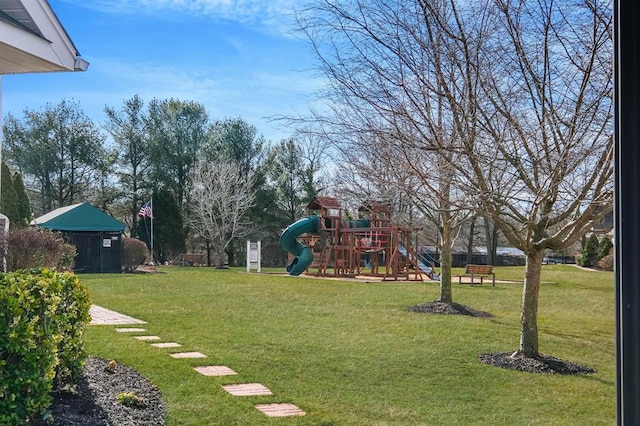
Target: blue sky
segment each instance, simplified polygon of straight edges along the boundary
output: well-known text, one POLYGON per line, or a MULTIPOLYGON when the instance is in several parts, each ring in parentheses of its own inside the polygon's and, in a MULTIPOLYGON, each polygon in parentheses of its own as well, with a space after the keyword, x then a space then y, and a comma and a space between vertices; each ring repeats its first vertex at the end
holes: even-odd
POLYGON ((292 134, 281 122, 274 122, 270 117, 307 112, 312 99, 312 95, 322 82, 313 73, 314 60, 309 46, 294 33, 293 0, 48 0, 82 56, 90 65, 86 72, 9 75, 2 77, 2 93, 3 113, 22 118, 25 109, 41 111, 48 103, 55 105, 63 99, 76 101, 97 126, 105 122, 104 105, 120 108, 125 100, 138 93, 146 103, 154 98, 162 99, 175 98, 203 103, 212 119, 242 117, 273 143, 292 134))

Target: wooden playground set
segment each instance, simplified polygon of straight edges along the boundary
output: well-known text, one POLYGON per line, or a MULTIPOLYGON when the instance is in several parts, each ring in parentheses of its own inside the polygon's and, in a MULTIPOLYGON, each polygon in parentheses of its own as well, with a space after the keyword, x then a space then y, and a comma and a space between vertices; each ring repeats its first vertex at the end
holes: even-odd
POLYGON ((417 239, 412 243, 409 229, 392 223, 390 206, 377 202, 366 203, 358 208, 358 219, 349 219, 344 217, 342 208, 337 199, 330 197, 315 197, 306 208, 307 217, 301 219, 284 230, 280 240, 283 248, 291 253, 291 261, 286 270, 293 275, 305 274, 322 277, 346 277, 369 276, 389 280, 423 281, 425 277, 432 280, 439 279, 432 265, 426 265, 417 254, 417 239))

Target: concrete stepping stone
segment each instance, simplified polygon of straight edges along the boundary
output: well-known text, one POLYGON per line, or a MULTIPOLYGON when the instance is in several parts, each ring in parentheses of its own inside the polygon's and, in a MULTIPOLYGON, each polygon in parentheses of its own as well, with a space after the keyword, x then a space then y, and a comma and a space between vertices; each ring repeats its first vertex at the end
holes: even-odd
POLYGON ((236 375, 237 373, 233 370, 228 367, 224 366, 200 366, 198 367, 194 367, 194 369, 201 374, 207 376, 217 376, 236 375))
POLYGON ((163 343, 154 343, 150 345, 157 348, 171 348, 180 347, 182 346, 178 343, 174 342, 167 342, 163 343))
POLYGON ((248 384, 235 384, 222 386, 224 390, 232 395, 237 396, 247 396, 268 395, 272 395, 272 393, 269 389, 262 385, 257 383, 250 383, 248 384))
POLYGON ((160 337, 158 336, 147 335, 143 336, 134 336, 134 340, 135 339, 143 341, 160 340, 160 337))
POLYGON ((143 328, 116 328, 115 331, 121 333, 137 333, 144 332, 147 330, 143 328))
POLYGON ((179 359, 188 358, 206 358, 206 355, 203 354, 199 352, 183 352, 179 353, 173 353, 169 355, 173 358, 179 359))
POLYGON ((306 414, 303 410, 292 404, 286 403, 274 403, 270 404, 259 404, 254 407, 269 417, 279 417, 298 416, 302 416, 306 414))

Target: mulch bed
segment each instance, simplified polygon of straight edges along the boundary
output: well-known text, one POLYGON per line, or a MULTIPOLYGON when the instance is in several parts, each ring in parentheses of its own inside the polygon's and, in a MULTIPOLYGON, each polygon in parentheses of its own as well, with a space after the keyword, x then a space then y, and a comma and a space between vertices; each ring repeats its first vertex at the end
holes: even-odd
POLYGON ((68 392, 53 392, 54 400, 50 408, 54 419, 53 423, 41 423, 48 426, 164 426, 164 405, 159 391, 156 386, 133 369, 125 365, 117 364, 112 368, 107 368, 108 360, 92 356, 87 358, 83 376, 77 383, 77 391, 75 395, 68 392), (140 406, 127 406, 118 401, 118 395, 127 392, 133 392, 144 403, 140 406))

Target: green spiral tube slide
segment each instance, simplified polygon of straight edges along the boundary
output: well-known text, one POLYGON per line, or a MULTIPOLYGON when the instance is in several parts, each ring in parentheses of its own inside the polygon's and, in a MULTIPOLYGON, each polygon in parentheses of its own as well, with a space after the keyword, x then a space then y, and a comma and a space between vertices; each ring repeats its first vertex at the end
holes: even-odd
POLYGON ((297 241, 297 237, 306 233, 319 233, 319 218, 316 214, 301 219, 288 226, 282 233, 280 237, 280 243, 283 249, 295 256, 291 263, 286 268, 287 273, 291 275, 297 276, 306 270, 313 260, 313 253, 311 249, 297 241))

